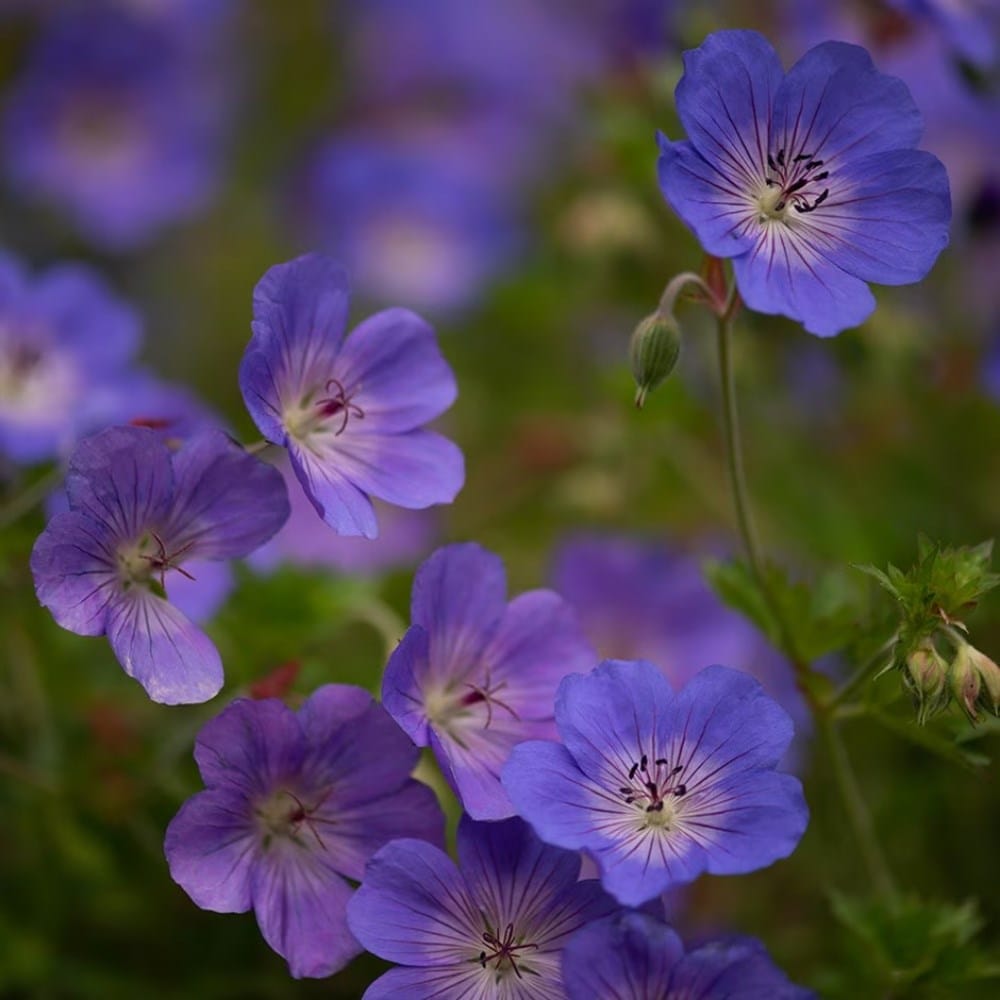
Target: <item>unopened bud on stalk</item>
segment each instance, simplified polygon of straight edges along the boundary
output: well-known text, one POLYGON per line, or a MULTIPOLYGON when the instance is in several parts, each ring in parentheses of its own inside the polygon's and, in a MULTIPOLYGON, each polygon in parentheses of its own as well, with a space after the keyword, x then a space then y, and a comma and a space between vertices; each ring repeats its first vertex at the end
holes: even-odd
POLYGON ((908 685, 918 699, 918 720, 922 725, 931 716, 946 705, 948 700, 947 682, 948 676, 948 665, 931 640, 926 640, 911 652, 906 661, 906 666, 908 685))
POLYGON ((968 643, 963 643, 959 648, 950 670, 952 692, 972 722, 978 721, 976 705, 995 714, 1000 714, 1000 667, 986 655, 968 643))
POLYGON ((637 387, 635 402, 637 407, 642 408, 647 394, 661 384, 671 373, 676 365, 680 353, 681 339, 680 329, 674 317, 657 311, 643 319, 632 334, 630 349, 631 366, 637 387))

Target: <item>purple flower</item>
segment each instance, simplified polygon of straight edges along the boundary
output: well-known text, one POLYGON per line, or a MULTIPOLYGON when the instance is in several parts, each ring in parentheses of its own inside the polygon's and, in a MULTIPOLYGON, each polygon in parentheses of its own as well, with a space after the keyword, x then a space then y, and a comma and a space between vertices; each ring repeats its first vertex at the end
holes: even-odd
POLYGON ((363 1000, 405 997, 417 1000, 497 997, 509 1000, 564 1000, 559 957, 568 936, 585 924, 617 908, 595 880, 579 881, 580 856, 544 845, 519 818, 497 823, 477 823, 464 816, 459 823, 457 839, 458 867, 441 850, 416 840, 401 840, 384 847, 369 863, 362 885, 348 905, 348 925, 364 947, 383 958, 406 966, 387 973, 369 987, 363 1000))
POLYGON ((681 940, 670 927, 643 913, 623 911, 593 922, 576 932, 566 944, 562 957, 563 977, 568 1000, 592 1000, 597 997, 618 1000, 644 1000, 655 997, 698 1000, 808 1000, 815 994, 794 984, 774 965, 763 946, 752 938, 730 938, 707 942, 685 953, 681 940))
POLYGON ((166 599, 167 580, 175 573, 190 575, 184 564, 201 559, 218 560, 246 555, 273 535, 288 516, 287 496, 279 472, 252 457, 219 430, 197 434, 173 454, 153 429, 116 426, 84 440, 71 456, 67 481, 69 511, 54 516, 36 542, 30 559, 38 597, 61 626, 83 636, 107 635, 115 654, 128 675, 137 679, 154 701, 169 704, 201 702, 215 696, 224 681, 219 655, 212 642, 166 599))
POLYGON ((208 98, 205 74, 177 51, 172 38, 155 26, 103 8, 64 12, 46 29, 26 69, 9 96, 3 127, 5 169, 12 183, 20 191, 46 199, 66 210, 85 237, 112 251, 130 249, 149 239, 164 225, 199 212, 213 195, 218 180, 221 140, 218 101, 208 98))
POLYGON ((366 691, 349 685, 327 685, 316 690, 295 713, 278 699, 235 701, 201 730, 194 754, 207 788, 183 804, 167 829, 164 848, 172 877, 201 908, 224 913, 254 911, 265 941, 288 961, 291 973, 296 978, 330 976, 362 951, 347 926, 346 908, 353 891, 346 879, 361 880, 366 863, 379 848, 397 837, 415 837, 443 845, 444 818, 432 790, 409 777, 419 752, 366 691))
POLYGON ((947 241, 951 212, 947 173, 935 156, 915 148, 923 129, 920 114, 903 82, 878 72, 863 48, 831 41, 811 49, 786 75, 770 43, 753 31, 722 31, 709 36, 698 49, 684 53, 685 73, 676 90, 677 111, 690 139, 674 143, 660 135, 659 179, 663 194, 711 255, 731 258, 740 294, 750 309, 800 320, 809 331, 825 337, 862 322, 874 310, 875 300, 865 282, 897 285, 923 279, 947 241))
POLYGON ((310 254, 270 269, 255 288, 253 335, 240 367, 240 385, 247 407, 264 437, 287 448, 293 469, 320 516, 340 534, 376 537, 377 527, 370 495, 405 508, 417 509, 452 501, 465 479, 461 450, 443 436, 421 427, 450 407, 456 395, 454 376, 439 350, 432 329, 416 315, 404 309, 388 309, 367 319, 344 340, 349 294, 345 273, 325 256, 310 254))
POLYGON ((792 853, 806 828, 808 814, 798 779, 774 770, 792 737, 792 721, 749 675, 721 666, 706 667, 676 695, 658 669, 645 661, 607 661, 587 676, 569 675, 560 685, 555 712, 562 743, 531 741, 516 747, 503 771, 503 783, 516 809, 546 842, 571 849, 584 849, 598 862, 604 887, 626 905, 639 905, 677 884, 689 882, 703 872, 733 874, 754 871, 792 853))
POLYGON ((903 14, 918 19, 924 19, 942 34, 960 57, 983 69, 988 69, 997 57, 997 31, 1000 26, 1000 14, 996 9, 995 0, 889 0, 890 4, 903 14))
POLYGON ((316 510, 299 486, 289 463, 283 459, 277 464, 285 480, 290 502, 290 516, 283 528, 267 543, 251 555, 247 561, 258 572, 269 573, 285 562, 308 568, 330 568, 356 576, 372 576, 398 567, 412 566, 432 549, 438 526, 434 512, 426 510, 405 510, 375 501, 374 506, 379 519, 380 531, 377 539, 343 536, 324 530, 317 532, 316 510))
POLYGON ((306 187, 307 226, 315 239, 347 264, 358 287, 368 295, 386 301, 404 301, 420 309, 447 311, 468 305, 488 281, 510 263, 518 244, 516 209, 498 184, 468 160, 461 162, 441 143, 408 143, 370 136, 341 137, 321 148, 311 166, 306 187))
POLYGON ((526 739, 554 737, 553 706, 557 684, 570 671, 588 669, 597 659, 581 632, 571 608, 556 594, 546 590, 529 591, 507 602, 505 573, 501 559, 473 543, 439 548, 419 569, 414 580, 411 604, 412 625, 389 659, 383 681, 382 697, 385 707, 418 746, 431 746, 445 776, 471 817, 482 820, 507 818, 515 812, 500 782, 500 771, 514 745, 526 739))
POLYGON ((56 457, 82 434, 100 424, 92 410, 94 400, 120 395, 140 338, 140 320, 132 309, 116 298, 97 274, 83 265, 60 265, 35 278, 29 277, 15 259, 0 254, 0 453, 18 463, 32 463, 56 457))

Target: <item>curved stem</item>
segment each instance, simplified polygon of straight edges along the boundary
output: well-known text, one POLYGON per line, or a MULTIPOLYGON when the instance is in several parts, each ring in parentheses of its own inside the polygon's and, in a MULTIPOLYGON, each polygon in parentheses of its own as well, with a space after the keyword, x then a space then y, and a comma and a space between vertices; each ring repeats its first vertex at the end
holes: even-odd
POLYGON ((877 893, 884 899, 890 901, 896 897, 896 888, 887 863, 876 836, 869 811, 862 795, 854 772, 834 720, 828 717, 821 717, 819 724, 830 758, 836 783, 844 806, 845 814, 858 845, 871 882, 877 893))
POLYGON ((874 669, 884 663, 886 656, 892 652, 899 638, 899 632, 895 633, 870 656, 842 686, 833 694, 828 703, 831 709, 842 704, 846 700, 867 680, 874 669))
POLYGON ((769 584, 753 525, 750 512, 735 387, 734 366, 732 360, 732 317, 738 300, 734 295, 724 314, 717 319, 717 332, 724 429, 728 468, 738 528, 752 573, 777 627, 783 652, 789 657, 797 674, 809 673, 808 665, 798 652, 793 633, 769 584))

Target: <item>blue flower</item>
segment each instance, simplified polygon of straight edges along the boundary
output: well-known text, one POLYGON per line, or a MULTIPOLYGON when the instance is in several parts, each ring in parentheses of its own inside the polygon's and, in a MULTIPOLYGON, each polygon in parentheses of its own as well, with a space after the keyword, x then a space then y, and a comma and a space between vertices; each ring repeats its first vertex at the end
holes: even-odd
POLYGON ((660 136, 659 176, 663 194, 711 255, 732 259, 739 292, 751 310, 799 319, 809 331, 825 337, 862 322, 873 310, 876 302, 865 282, 898 285, 923 279, 947 242, 951 210, 947 173, 935 156, 915 148, 922 131, 922 119, 903 82, 878 72, 863 48, 831 41, 811 49, 786 75, 770 43, 753 31, 725 31, 710 35, 698 49, 684 53, 685 72, 676 90, 677 110, 690 139, 674 143, 660 136))
POLYGON ((222 665, 214 644, 165 598, 171 574, 192 575, 184 566, 191 560, 235 558, 247 555, 276 532, 288 516, 287 495, 279 472, 249 455, 219 430, 198 433, 172 454, 156 430, 117 426, 83 440, 71 456, 67 481, 69 511, 54 516, 36 542, 30 559, 38 597, 62 627, 88 637, 106 634, 125 672, 139 681, 153 700, 167 704, 202 702, 214 696, 223 684, 222 665))
POLYGON ((412 311, 392 308, 368 318, 344 340, 348 307, 346 274, 326 256, 311 254, 271 268, 255 288, 253 335, 240 367, 240 386, 249 412, 266 439, 286 447, 295 473, 320 516, 340 534, 376 537, 377 529, 371 495, 403 508, 419 509, 452 501, 465 480, 462 452, 448 439, 421 426, 446 411, 456 396, 455 378, 439 350, 432 329, 412 311))
POLYGON ((170 37, 151 23, 142 23, 101 7, 64 12, 47 27, 24 72, 9 94, 3 124, 4 166, 12 184, 22 192, 45 199, 67 211, 84 237, 110 250, 128 250, 148 240, 163 226, 196 213, 208 203, 217 186, 222 148, 220 108, 203 71, 180 53, 170 37))
POLYGON ((347 265, 360 290, 382 301, 404 301, 419 309, 447 311, 468 305, 489 281, 511 263, 518 241, 515 206, 500 184, 468 159, 464 163, 434 141, 401 143, 388 138, 340 137, 322 148, 311 163, 305 201, 307 225, 317 241, 347 265))
POLYGON ((458 866, 439 849, 416 840, 399 840, 382 849, 369 863, 361 886, 348 905, 348 924, 365 949, 405 967, 388 972, 369 987, 363 1000, 398 998, 456 1000, 467 998, 518 1000, 564 1000, 559 958, 567 938, 577 929, 617 908, 595 880, 579 880, 580 856, 544 845, 519 818, 497 823, 477 823, 463 816, 457 834, 458 866))
POLYGON ((507 602, 505 573, 501 559, 476 544, 460 544, 438 549, 419 569, 414 580, 411 607, 412 625, 390 657, 384 676, 382 694, 384 706, 419 746, 431 746, 447 780, 473 819, 502 819, 515 812, 500 782, 500 771, 514 745, 526 739, 555 737, 553 715, 556 686, 568 672, 587 669, 597 660, 568 605, 555 592, 544 590, 528 591, 507 602))
POLYGON ((754 939, 733 937, 706 942, 686 952, 678 935, 668 926, 643 913, 623 911, 593 922, 575 933, 565 945, 562 961, 567 1000, 592 1000, 597 997, 624 1000, 677 997, 690 1000, 808 1000, 815 994, 794 984, 776 967, 761 944, 754 939))
POLYGON ((942 34, 958 56, 986 70, 997 58, 997 32, 1000 27, 1000 14, 994 0, 916 0, 889 0, 890 4, 906 16, 927 21, 942 34))
POLYGON ((515 747, 502 773, 503 783, 518 813, 529 821, 543 840, 561 847, 586 850, 598 862, 604 887, 626 905, 641 905, 676 884, 688 883, 702 873, 733 874, 754 871, 792 853, 805 830, 808 815, 799 780, 774 770, 792 738, 792 721, 749 675, 720 666, 705 668, 676 695, 658 669, 645 661, 606 661, 588 676, 570 675, 560 684, 555 713, 562 744, 532 740, 515 747))
POLYGON ((288 961, 293 977, 328 976, 362 951, 347 927, 345 912, 352 890, 346 879, 361 880, 367 860, 384 844, 399 837, 417 837, 443 845, 444 817, 432 791, 410 777, 419 752, 365 690, 346 685, 325 685, 312 694, 295 713, 278 699, 235 701, 200 731, 194 754, 207 788, 185 802, 167 829, 164 848, 172 877, 201 908, 224 913, 254 911, 265 940, 288 961))
POLYGON ((97 273, 82 265, 60 265, 32 279, 14 258, 0 254, 0 454, 18 463, 32 463, 60 456, 81 435, 101 425, 101 404, 121 401, 134 374, 130 362, 139 345, 141 324, 135 311, 115 297, 97 273))

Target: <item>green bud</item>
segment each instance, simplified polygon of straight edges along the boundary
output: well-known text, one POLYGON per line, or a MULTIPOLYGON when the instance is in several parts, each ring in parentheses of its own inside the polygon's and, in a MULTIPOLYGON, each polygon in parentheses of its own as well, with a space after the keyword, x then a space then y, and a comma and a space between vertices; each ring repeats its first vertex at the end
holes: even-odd
POLYGON ((927 719, 946 705, 948 700, 947 682, 948 678, 948 665, 930 640, 925 640, 909 654, 906 660, 907 684, 918 700, 918 720, 922 725, 927 719))
POLYGON ((642 320, 633 333, 630 346, 630 358, 632 370, 637 386, 635 401, 637 407, 642 408, 647 394, 661 384, 672 372, 679 357, 681 342, 680 328, 673 317, 657 311, 642 320))

